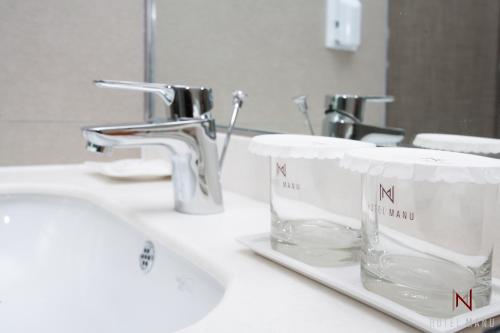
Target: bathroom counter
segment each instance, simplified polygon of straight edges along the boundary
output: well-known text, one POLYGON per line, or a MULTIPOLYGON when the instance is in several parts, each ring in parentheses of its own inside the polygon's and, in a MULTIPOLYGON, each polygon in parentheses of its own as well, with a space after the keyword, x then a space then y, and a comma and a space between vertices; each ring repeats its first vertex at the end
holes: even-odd
POLYGON ((166 179, 150 181, 132 181, 114 180, 92 173, 83 165, 24 167, 0 167, 0 180, 2 188, 14 186, 23 186, 84 191, 91 193, 105 206, 107 201, 130 216, 136 226, 151 236, 153 240, 162 243, 212 274, 225 286, 226 292, 221 302, 205 318, 180 332, 204 332, 230 333, 239 332, 326 332, 418 332, 405 324, 365 305, 261 257, 242 246, 235 239, 239 236, 269 231, 269 209, 267 204, 232 192, 224 191, 225 212, 217 215, 185 215, 173 211, 173 194, 172 183, 166 179))

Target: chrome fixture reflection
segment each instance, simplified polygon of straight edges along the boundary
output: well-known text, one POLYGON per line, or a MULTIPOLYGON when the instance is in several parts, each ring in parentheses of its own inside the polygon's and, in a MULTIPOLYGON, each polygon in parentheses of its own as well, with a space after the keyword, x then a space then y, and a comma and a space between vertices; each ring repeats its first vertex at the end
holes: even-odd
POLYGON ((309 131, 311 135, 315 135, 310 118, 308 110, 307 97, 305 96, 299 96, 293 99, 293 100, 296 105, 297 105, 299 112, 300 112, 304 115, 306 124, 308 127, 309 131))
POLYGON ((230 123, 227 130, 225 139, 221 155, 219 162, 219 166, 222 170, 222 167, 225 157, 229 144, 230 140, 236 121, 238 113, 242 106, 244 101, 247 96, 244 92, 238 90, 233 92, 233 112, 231 118, 230 123))
MULTIPOLYGON (((175 209, 180 212, 191 214, 205 214, 218 213, 223 211, 222 191, 219 172, 220 166, 217 150, 215 121, 212 117, 211 110, 213 105, 212 90, 208 88, 170 85, 163 84, 121 81, 96 81, 96 86, 156 93, 160 96, 170 113, 168 121, 157 123, 144 123, 87 127, 82 129, 83 135, 87 142, 87 149, 94 152, 104 152, 112 148, 127 148, 148 145, 163 146, 170 150, 173 167, 173 178, 175 201, 175 209)), ((233 114, 234 119, 231 123, 232 127, 237 117, 233 114)))
POLYGON ((371 102, 386 103, 395 101, 392 96, 368 96, 346 95, 335 95, 333 96, 326 96, 326 109, 322 127, 322 135, 327 136, 358 140, 371 142, 380 145, 395 145, 404 139, 405 131, 399 128, 382 127, 364 124, 363 120, 366 102, 371 102))
MULTIPOLYGON (((156 0, 144 0, 144 75, 144 82, 150 83, 155 82, 156 66, 155 67, 156 59, 156 41, 157 19, 156 0)), ((154 96, 151 94, 144 94, 144 121, 149 122, 153 122, 158 119, 155 113, 155 105, 154 96)))

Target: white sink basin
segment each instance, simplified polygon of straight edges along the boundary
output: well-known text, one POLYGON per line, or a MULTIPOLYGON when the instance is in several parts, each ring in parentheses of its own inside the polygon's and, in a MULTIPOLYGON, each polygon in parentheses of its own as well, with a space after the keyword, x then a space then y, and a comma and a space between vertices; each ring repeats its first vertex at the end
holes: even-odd
POLYGON ((207 273, 153 240, 119 217, 88 201, 69 197, 45 194, 0 194, 0 332, 39 332, 43 333, 74 332, 135 332, 172 332, 189 325, 206 315, 222 298, 225 289, 207 273), (155 254, 153 261, 146 259, 150 272, 142 270, 140 257, 148 241, 153 241, 155 254))

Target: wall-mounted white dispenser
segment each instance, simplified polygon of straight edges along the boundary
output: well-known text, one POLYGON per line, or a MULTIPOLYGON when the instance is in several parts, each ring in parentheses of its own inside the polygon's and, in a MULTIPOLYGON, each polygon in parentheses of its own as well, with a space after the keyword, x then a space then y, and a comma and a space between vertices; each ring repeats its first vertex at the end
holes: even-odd
POLYGON ((360 45, 361 39, 361 20, 362 6, 359 0, 327 0, 326 31, 326 47, 329 48, 350 51, 356 51, 360 45))

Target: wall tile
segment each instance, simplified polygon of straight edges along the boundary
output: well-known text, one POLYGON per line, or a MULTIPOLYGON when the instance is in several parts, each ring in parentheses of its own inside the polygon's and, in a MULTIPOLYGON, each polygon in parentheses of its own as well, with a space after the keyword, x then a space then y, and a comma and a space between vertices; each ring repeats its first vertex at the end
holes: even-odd
POLYGON ((85 141, 82 136, 80 129, 86 123, 64 122, 0 122, 0 131, 2 138, 0 141, 0 165, 5 166, 39 164, 54 164, 77 163, 87 160, 106 161, 123 158, 131 158, 140 156, 138 150, 118 149, 111 151, 111 154, 98 154, 87 152, 85 148, 85 141))
POLYGON ((16 139, 16 143, 28 157, 8 152, 8 158, 0 157, 2 164, 14 164, 76 162, 87 158, 82 149, 76 146, 71 149, 68 144, 77 142, 69 137, 64 139, 64 151, 69 154, 67 158, 60 156, 60 152, 47 149, 38 151, 41 146, 61 139, 61 133, 66 133, 67 122, 84 125, 111 122, 140 121, 143 115, 143 96, 139 93, 118 92, 94 87, 91 81, 101 78, 131 80, 142 80, 143 72, 143 2, 134 0, 79 0, 75 1, 53 0, 40 1, 34 0, 5 0, 0 3, 0 33, 2 37, 0 45, 0 126, 9 130, 0 132, 0 144, 5 150, 7 142, 13 142, 12 134, 16 139), (47 143, 38 142, 43 138, 47 143), (39 130, 43 133, 31 132, 39 130))

